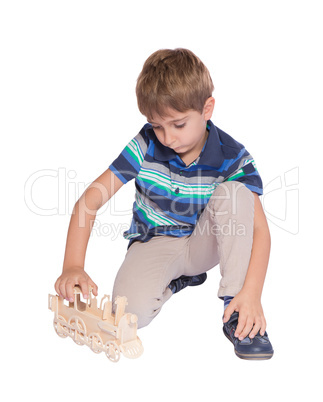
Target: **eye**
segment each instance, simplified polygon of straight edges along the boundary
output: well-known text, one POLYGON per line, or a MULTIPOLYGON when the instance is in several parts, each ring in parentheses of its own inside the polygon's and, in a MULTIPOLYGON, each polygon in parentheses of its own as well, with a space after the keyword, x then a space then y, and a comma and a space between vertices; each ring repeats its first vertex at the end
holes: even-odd
POLYGON ((179 129, 185 127, 186 123, 184 123, 180 125, 175 125, 175 127, 179 129))
POLYGON ((158 130, 162 128, 159 126, 153 126, 151 127, 155 130, 158 130))

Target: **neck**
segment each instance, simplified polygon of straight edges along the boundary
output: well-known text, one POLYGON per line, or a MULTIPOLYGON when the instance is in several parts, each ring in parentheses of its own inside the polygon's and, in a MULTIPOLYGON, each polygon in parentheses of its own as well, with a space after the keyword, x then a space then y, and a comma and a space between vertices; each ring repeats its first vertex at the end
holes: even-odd
POLYGON ((179 155, 184 163, 186 164, 186 166, 190 165, 193 161, 197 159, 200 154, 207 139, 209 134, 209 132, 206 128, 204 135, 201 139, 196 145, 193 149, 179 155))

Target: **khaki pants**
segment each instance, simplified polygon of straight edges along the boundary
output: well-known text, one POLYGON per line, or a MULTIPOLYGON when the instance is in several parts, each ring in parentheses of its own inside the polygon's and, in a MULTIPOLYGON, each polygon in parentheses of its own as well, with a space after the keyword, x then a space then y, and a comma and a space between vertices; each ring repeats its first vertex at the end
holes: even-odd
POLYGON ((128 299, 127 311, 137 314, 139 328, 148 325, 159 312, 164 303, 173 295, 168 287, 169 283, 182 275, 192 276, 204 273, 220 263, 221 279, 217 297, 234 296, 242 289, 250 259, 253 240, 254 197, 251 191, 241 183, 232 181, 221 183, 215 190, 191 235, 182 237, 158 236, 145 243, 137 241, 128 249, 123 263, 117 275, 114 286, 113 297, 125 295, 128 299))

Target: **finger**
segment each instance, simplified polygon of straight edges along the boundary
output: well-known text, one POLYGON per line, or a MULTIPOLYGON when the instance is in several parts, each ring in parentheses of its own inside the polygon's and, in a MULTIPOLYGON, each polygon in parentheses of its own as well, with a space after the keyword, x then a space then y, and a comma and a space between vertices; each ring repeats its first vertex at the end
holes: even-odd
POLYGON ((82 294, 84 298, 84 299, 88 299, 89 297, 89 289, 88 282, 85 280, 79 280, 79 284, 81 288, 82 294))
POLYGON ((224 312, 223 322, 225 323, 229 320, 231 316, 234 312, 235 310, 235 306, 233 302, 232 304, 232 300, 229 305, 226 308, 224 312))
POLYGON ((249 338, 252 339, 257 335, 261 327, 261 320, 259 319, 257 319, 249 335, 249 338))
POLYGON ((240 314, 239 313, 238 323, 234 336, 237 337, 239 337, 245 327, 247 319, 247 317, 240 314))
POLYGON ((263 336, 264 336, 266 330, 266 326, 267 326, 265 318, 263 316, 260 330, 260 335, 263 336))
POLYGON ((54 287, 57 294, 60 295, 59 284, 60 286, 60 280, 59 277, 55 283, 54 287))
POLYGON ((58 293, 62 298, 66 299, 66 289, 65 282, 61 281, 60 281, 58 291, 58 293))
POLYGON ((98 296, 98 286, 92 281, 91 280, 91 285, 93 288, 93 294, 96 296, 98 296))
POLYGON ((235 337, 238 338, 246 324, 246 317, 240 314, 239 313, 238 324, 236 330, 234 334, 235 337))
POLYGON ((246 322, 245 326, 239 336, 239 340, 243 340, 244 338, 248 336, 253 327, 254 323, 254 321, 252 319, 248 318, 246 322))
POLYGON ((69 281, 67 282, 66 283, 66 287, 65 285, 66 291, 66 299, 71 302, 74 302, 74 290, 75 282, 73 281, 69 281))

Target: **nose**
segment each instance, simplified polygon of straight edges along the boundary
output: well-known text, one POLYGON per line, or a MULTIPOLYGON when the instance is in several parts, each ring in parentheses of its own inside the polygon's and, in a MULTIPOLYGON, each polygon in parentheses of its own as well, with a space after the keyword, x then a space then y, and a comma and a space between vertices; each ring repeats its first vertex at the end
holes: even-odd
POLYGON ((170 132, 165 130, 164 133, 164 143, 167 147, 171 147, 171 146, 174 142, 174 140, 170 133, 170 132))

